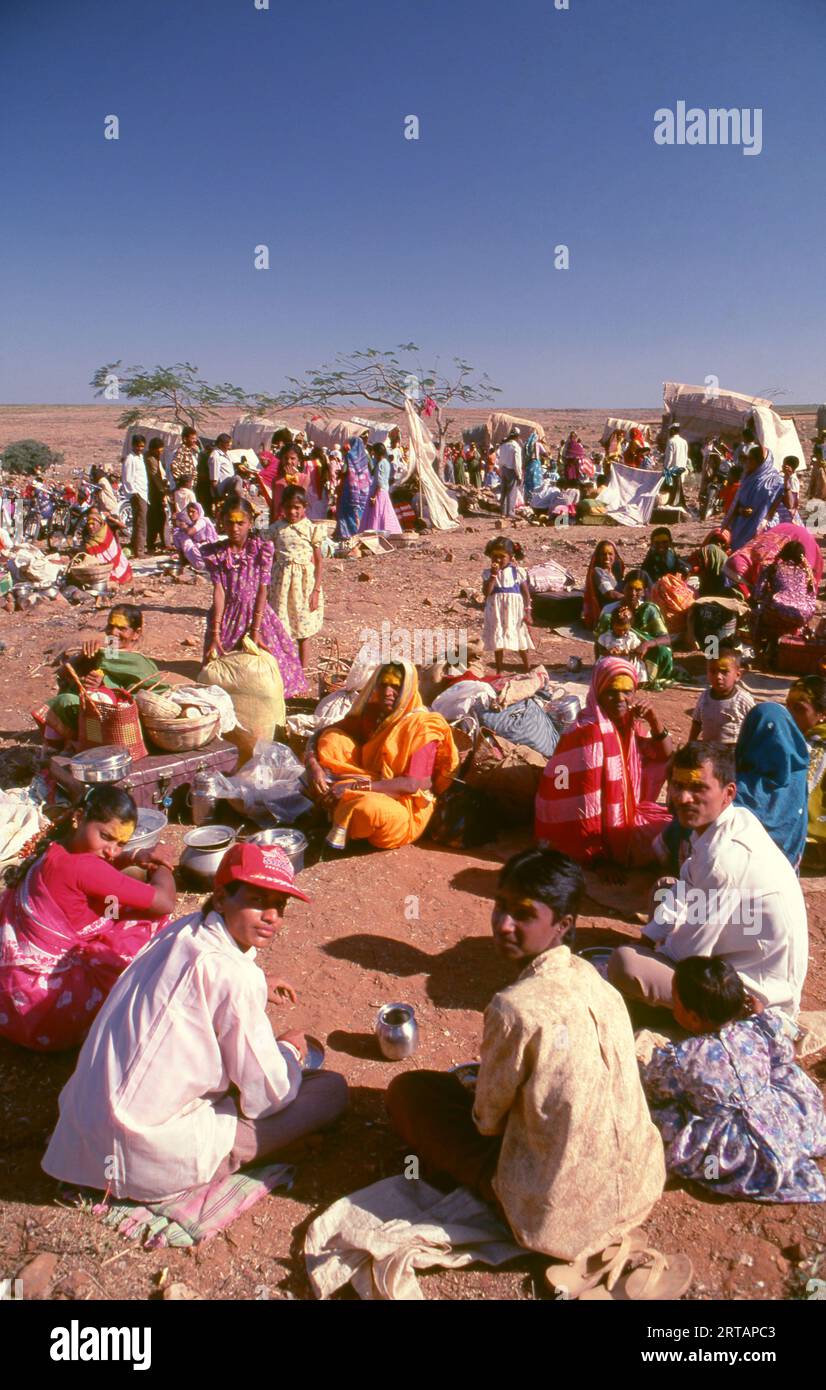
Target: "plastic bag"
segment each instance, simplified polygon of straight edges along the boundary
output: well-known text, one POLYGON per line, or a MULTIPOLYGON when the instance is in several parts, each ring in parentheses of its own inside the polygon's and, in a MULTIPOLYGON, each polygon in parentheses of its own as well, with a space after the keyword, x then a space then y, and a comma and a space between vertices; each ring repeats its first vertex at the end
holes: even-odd
POLYGON ((275 824, 293 824, 313 806, 301 789, 304 766, 286 744, 263 739, 256 742, 252 756, 241 771, 229 778, 221 774, 214 775, 212 793, 216 798, 228 800, 236 810, 241 811, 262 826, 271 826, 275 824))
POLYGON ((487 709, 495 702, 496 694, 492 687, 486 682, 474 680, 463 680, 453 684, 436 697, 431 706, 432 710, 440 715, 449 722, 457 721, 476 707, 487 709))

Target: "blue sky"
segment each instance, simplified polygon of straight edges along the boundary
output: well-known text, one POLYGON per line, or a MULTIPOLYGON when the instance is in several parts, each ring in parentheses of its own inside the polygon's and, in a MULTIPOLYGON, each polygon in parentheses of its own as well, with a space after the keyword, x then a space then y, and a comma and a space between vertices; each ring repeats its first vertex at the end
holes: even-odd
POLYGON ((823 400, 826 106, 823 77, 826 6, 822 0, 575 0, 562 12, 549 0, 296 0, 256 11, 253 0, 2 0, 0 7, 0 165, 3 193, 0 401, 81 402, 92 399, 88 378, 102 362, 196 362, 206 377, 268 391, 342 350, 416 341, 427 359, 463 355, 499 385, 508 404, 541 406, 658 405, 663 379, 700 381, 713 372, 723 387, 757 393, 776 388, 785 402, 823 400), (653 142, 654 111, 683 101, 697 107, 761 107, 764 150, 753 158, 734 147, 663 147, 653 142), (254 270, 253 247, 269 245, 271 269, 254 270), (554 269, 554 246, 570 247, 570 270, 554 269), (103 139, 105 116, 119 116, 120 140, 103 139), (419 141, 403 139, 404 117, 420 120, 419 141))

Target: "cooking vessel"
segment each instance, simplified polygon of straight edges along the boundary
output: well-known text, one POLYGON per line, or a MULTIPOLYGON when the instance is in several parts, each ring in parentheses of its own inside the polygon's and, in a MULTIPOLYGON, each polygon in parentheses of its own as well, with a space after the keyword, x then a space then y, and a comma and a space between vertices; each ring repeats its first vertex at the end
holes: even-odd
POLYGON ((306 837, 302 832, 289 828, 277 828, 254 834, 250 837, 251 841, 263 847, 276 846, 286 853, 292 864, 293 871, 296 875, 303 870, 305 854, 308 842, 306 837))
POLYGON ((69 765, 72 775, 79 781, 86 784, 120 781, 132 767, 132 757, 128 750, 116 745, 105 745, 100 747, 88 749, 72 758, 69 765))
POLYGON ((158 842, 168 823, 168 818, 165 813, 153 807, 139 807, 136 828, 127 845, 127 849, 131 853, 154 847, 158 842))
POLYGON ((383 1055, 390 1060, 397 1060, 411 1055, 415 1052, 418 1041, 418 1027, 413 1006, 402 1003, 394 1003, 383 1006, 376 1017, 375 1032, 383 1055))
POLYGON ((230 827, 222 825, 201 826, 184 836, 184 850, 181 857, 181 866, 197 877, 211 882, 227 850, 235 844, 236 832, 230 827))

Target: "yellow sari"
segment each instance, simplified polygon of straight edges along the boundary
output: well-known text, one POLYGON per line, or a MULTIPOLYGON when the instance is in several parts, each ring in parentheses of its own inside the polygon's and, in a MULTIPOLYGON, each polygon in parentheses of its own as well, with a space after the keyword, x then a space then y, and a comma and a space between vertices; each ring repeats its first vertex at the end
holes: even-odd
POLYGON ((397 703, 391 715, 371 727, 371 702, 381 667, 361 691, 348 717, 323 731, 318 740, 315 753, 320 763, 335 777, 389 779, 410 775, 412 756, 429 745, 436 744, 432 778, 433 791, 389 794, 378 791, 344 790, 332 816, 334 826, 344 829, 349 839, 365 839, 376 847, 390 849, 410 843, 421 837, 434 811, 435 795, 449 787, 459 762, 452 732, 444 718, 421 705, 415 667, 407 661, 393 663, 404 667, 404 678, 397 703))

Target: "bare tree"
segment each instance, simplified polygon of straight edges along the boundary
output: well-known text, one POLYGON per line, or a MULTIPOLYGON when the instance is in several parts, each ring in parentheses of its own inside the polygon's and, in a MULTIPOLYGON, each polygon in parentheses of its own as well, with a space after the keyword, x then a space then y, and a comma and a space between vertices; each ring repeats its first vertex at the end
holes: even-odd
POLYGON ((137 403, 123 412, 118 423, 121 428, 130 428, 146 413, 170 414, 177 424, 199 427, 230 403, 249 410, 253 399, 245 390, 230 383, 210 384, 198 376, 198 367, 188 363, 148 368, 142 366, 124 367, 120 360, 100 367, 95 372, 90 383, 95 389, 95 394, 108 400, 119 400, 124 397, 137 403))
POLYGON ((441 369, 438 358, 432 367, 424 369, 419 359, 420 350, 415 343, 406 343, 386 352, 371 348, 336 356, 332 362, 310 370, 301 378, 288 378, 287 390, 277 397, 264 395, 255 397, 256 412, 263 414, 293 406, 315 406, 328 414, 333 407, 345 407, 360 401, 401 411, 408 399, 423 416, 433 415, 436 422, 438 447, 440 455, 448 432, 455 419, 445 413, 450 404, 488 401, 500 391, 485 374, 477 377, 472 366, 460 358, 453 358, 448 369, 441 369))

